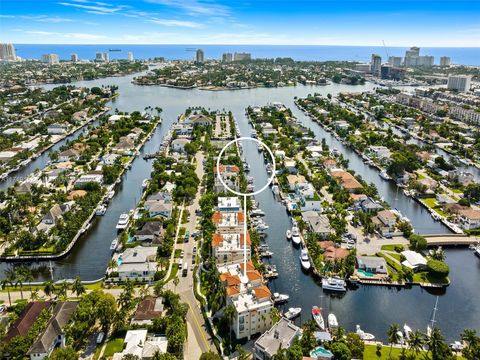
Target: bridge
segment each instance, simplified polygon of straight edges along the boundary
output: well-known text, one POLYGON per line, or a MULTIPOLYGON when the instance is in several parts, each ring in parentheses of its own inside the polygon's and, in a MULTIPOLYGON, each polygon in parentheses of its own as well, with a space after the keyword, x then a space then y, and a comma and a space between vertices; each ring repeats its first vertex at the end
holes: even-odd
POLYGON ((428 246, 463 246, 476 245, 480 244, 480 238, 475 236, 468 236, 464 234, 427 234, 421 236, 424 236, 427 242, 428 246))

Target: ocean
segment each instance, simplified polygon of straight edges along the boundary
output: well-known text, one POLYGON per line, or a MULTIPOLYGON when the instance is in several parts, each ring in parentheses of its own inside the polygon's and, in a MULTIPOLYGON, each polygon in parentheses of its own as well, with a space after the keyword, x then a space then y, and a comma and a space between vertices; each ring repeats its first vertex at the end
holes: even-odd
MULTIPOLYGON (((80 59, 94 59, 97 52, 109 52, 110 59, 127 59, 127 52, 133 52, 135 59, 152 59, 156 57, 163 57, 169 60, 178 59, 188 60, 195 57, 195 49, 200 48, 204 49, 206 59, 221 59, 223 52, 250 52, 253 58, 265 58, 290 57, 296 60, 308 61, 348 60, 365 62, 370 61, 372 52, 382 56, 382 60, 386 62, 389 56, 404 56, 406 47, 358 46, 334 46, 278 45, 144 45, 124 44, 120 45, 102 44, 97 45, 21 44, 15 44, 17 55, 27 59, 40 59, 42 54, 51 53, 58 54, 61 60, 69 60, 72 53, 77 53, 80 59)), ((435 57, 435 63, 438 64, 441 56, 449 56, 453 64, 473 65, 480 66, 480 47, 472 48, 437 48, 421 48, 420 55, 431 55, 435 57)))

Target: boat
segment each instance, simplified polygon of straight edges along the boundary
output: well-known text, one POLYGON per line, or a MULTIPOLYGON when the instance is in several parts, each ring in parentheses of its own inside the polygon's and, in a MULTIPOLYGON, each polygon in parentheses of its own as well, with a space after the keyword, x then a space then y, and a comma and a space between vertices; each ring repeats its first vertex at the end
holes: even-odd
POLYGON ((144 179, 142 183, 142 189, 144 189, 148 186, 149 180, 150 179, 144 179))
POLYGON ((265 216, 265 212, 262 210, 257 208, 257 209, 251 211, 250 214, 251 217, 258 217, 265 216))
POLYGON ((287 240, 291 240, 292 236, 292 233, 290 229, 289 228, 286 232, 286 236, 287 240))
POLYGON ((299 245, 301 243, 300 234, 297 226, 295 225, 294 225, 291 230, 292 236, 292 240, 294 244, 299 245))
POLYGON ((336 317, 335 314, 331 313, 330 313, 327 318, 328 326, 329 329, 331 333, 335 332, 338 328, 338 322, 336 317))
POLYGON ((285 294, 275 293, 277 292, 273 293, 272 299, 275 304, 279 304, 287 302, 289 299, 289 295, 285 294))
POLYGON ((359 335, 362 340, 372 340, 376 337, 373 334, 364 332, 360 327, 360 325, 356 325, 356 331, 357 335, 359 335))
POLYGON ((454 341, 454 342, 450 344, 450 347, 453 351, 458 352, 463 350, 465 346, 464 345, 462 342, 458 341, 454 341))
POLYGON ((260 257, 265 258, 269 258, 273 256, 273 252, 272 252, 268 250, 264 250, 260 252, 260 257))
POLYGON ((325 330, 325 323, 322 314, 322 309, 317 306, 313 306, 311 313, 312 313, 312 317, 322 332, 323 331, 325 330))
POLYGON ((409 339, 411 332, 412 334, 412 329, 406 324, 405 323, 403 327, 403 331, 405 338, 405 339, 409 339))
POLYGON ((292 320, 298 316, 300 315, 302 309, 300 308, 289 308, 287 312, 283 316, 289 320, 292 320))
POLYGON ((307 271, 310 270, 311 266, 310 261, 308 254, 308 252, 306 249, 302 249, 301 251, 300 260, 302 268, 307 271))
POLYGON ((109 191, 106 195, 105 199, 107 200, 105 201, 110 201, 114 196, 115 195, 115 191, 113 190, 109 191))
POLYGON ((110 249, 111 251, 115 251, 117 249, 118 243, 118 239, 116 238, 111 242, 110 249))
POLYGON ((391 178, 387 173, 385 170, 382 170, 379 174, 380 177, 385 180, 390 180, 391 178))
POLYGON ((129 214, 125 213, 122 213, 120 216, 118 221, 116 227, 117 230, 121 230, 125 229, 128 225, 129 219, 129 214))
POLYGON ((266 167, 267 173, 270 174, 272 173, 272 166, 269 162, 266 167))
POLYGON ((480 257, 480 245, 478 245, 474 247, 474 254, 479 257, 480 257))
POLYGON ((102 204, 103 205, 99 205, 96 210, 95 215, 97 216, 101 216, 105 215, 107 208, 106 206, 102 204))
POLYGON ((346 284, 345 280, 342 279, 337 277, 325 277, 323 278, 322 279, 322 288, 325 290, 333 291, 342 292, 346 291, 346 284))

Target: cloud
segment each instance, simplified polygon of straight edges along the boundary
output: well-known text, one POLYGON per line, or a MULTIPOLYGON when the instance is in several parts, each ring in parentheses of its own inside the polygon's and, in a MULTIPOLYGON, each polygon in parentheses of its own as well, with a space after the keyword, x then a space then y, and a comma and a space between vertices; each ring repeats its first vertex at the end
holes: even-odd
POLYGON ((40 15, 36 16, 23 15, 18 17, 24 19, 28 20, 41 22, 54 23, 70 22, 73 21, 72 19, 54 16, 40 15))
POLYGON ((195 28, 199 28, 203 27, 203 24, 198 23, 190 21, 175 20, 167 19, 152 18, 146 21, 160 25, 171 27, 180 27, 195 28))
POLYGON ((163 5, 169 7, 173 7, 184 11, 190 15, 198 15, 221 16, 225 16, 230 15, 230 8, 226 6, 214 3, 210 1, 194 0, 145 0, 146 2, 156 4, 163 5))
POLYGON ((82 4, 66 2, 60 2, 57 4, 65 6, 73 7, 85 10, 88 12, 102 15, 109 14, 117 13, 122 10, 128 8, 127 6, 123 5, 114 6, 112 5, 100 2, 83 2, 82 4))

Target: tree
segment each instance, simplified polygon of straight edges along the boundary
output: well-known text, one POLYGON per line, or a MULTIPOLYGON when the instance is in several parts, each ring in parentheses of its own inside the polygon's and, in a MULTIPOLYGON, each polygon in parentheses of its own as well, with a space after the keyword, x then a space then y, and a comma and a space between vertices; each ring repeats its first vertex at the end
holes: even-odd
POLYGON ((422 251, 426 249, 427 247, 427 243, 426 239, 422 236, 417 234, 411 234, 409 238, 410 244, 410 248, 415 251, 422 251))
POLYGON ((68 346, 67 347, 61 348, 56 348, 51 354, 48 358, 50 360, 78 360, 79 358, 78 354, 75 351, 72 347, 68 346))
POLYGON ((352 357, 360 359, 363 358, 363 354, 365 345, 363 341, 358 334, 351 332, 347 334, 346 338, 346 342, 351 352, 352 357))
POLYGON ((236 315, 236 310, 235 308, 231 303, 224 308, 223 314, 223 318, 227 324, 228 326, 229 332, 230 342, 231 344, 231 326, 236 315))
POLYGON ((443 278, 449 275, 449 268, 448 264, 443 261, 431 259, 430 258, 427 262, 427 269, 430 274, 435 277, 439 278, 443 278))
POLYGON ((154 292, 155 296, 160 297, 162 295, 163 291, 163 289, 164 285, 162 281, 157 281, 154 285, 154 292))
POLYGON ((56 289, 54 284, 53 281, 49 280, 50 281, 45 281, 43 284, 43 290, 46 296, 50 297, 51 299, 51 295, 53 295, 56 289))
POLYGON ((222 360, 222 357, 219 355, 210 351, 206 353, 204 353, 200 356, 200 360, 222 360))
POLYGON ((6 278, 1 280, 1 286, 2 290, 5 290, 6 288, 7 292, 9 301, 9 306, 11 306, 12 305, 11 300, 10 287, 13 286, 13 285, 10 279, 6 278))
POLYGON ((410 349, 414 351, 415 355, 417 356, 419 352, 423 349, 423 345, 425 344, 425 335, 418 330, 413 331, 415 332, 410 333, 407 342, 410 349))
POLYGON ((453 358, 452 353, 450 349, 446 343, 445 344, 444 338, 439 328, 435 327, 431 330, 430 337, 429 335, 427 342, 428 348, 432 355, 432 360, 444 360, 453 358))
POLYGON ((388 340, 390 344, 390 348, 389 357, 390 357, 392 349, 394 344, 398 344, 400 342, 400 338, 399 334, 400 330, 400 326, 397 324, 391 324, 388 330, 387 335, 388 340))
POLYGON ((173 281, 175 288, 175 290, 178 285, 180 281, 179 277, 177 275, 173 280, 173 281))
POLYGON ((78 275, 72 284, 72 290, 77 296, 78 297, 82 295, 82 294, 86 292, 85 286, 83 285, 79 276, 78 275))
POLYGON ((146 285, 141 287, 140 286, 139 294, 142 299, 150 295, 150 289, 148 285, 146 285))
POLYGON ((334 359, 339 360, 349 360, 353 357, 352 356, 351 352, 347 345, 342 341, 338 341, 333 343, 330 349, 334 356, 334 359))
POLYGON ((157 351, 154 355, 153 358, 153 360, 177 360, 177 357, 172 354, 168 353, 161 353, 157 351))
POLYGON ((466 359, 471 360, 480 359, 480 337, 477 335, 475 330, 470 329, 466 329, 461 333, 461 338, 466 344, 466 348, 462 350, 462 354, 466 359))

